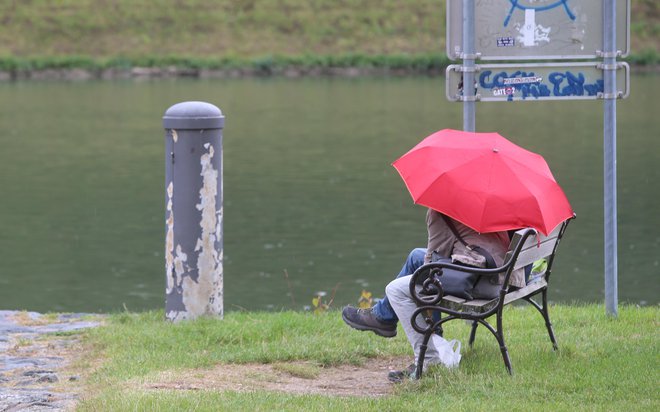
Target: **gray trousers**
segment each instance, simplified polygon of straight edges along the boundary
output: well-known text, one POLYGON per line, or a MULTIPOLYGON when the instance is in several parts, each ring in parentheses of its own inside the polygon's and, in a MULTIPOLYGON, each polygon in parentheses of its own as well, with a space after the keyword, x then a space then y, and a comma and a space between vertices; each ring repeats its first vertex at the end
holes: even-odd
MULTIPOLYGON (((417 362, 424 336, 413 329, 410 319, 417 307, 410 293, 409 284, 412 276, 409 275, 395 279, 386 286, 386 294, 392 307, 396 314, 413 349, 415 358, 415 362, 417 362)), ((439 354, 438 349, 434 346, 434 342, 447 341, 437 336, 429 341, 427 350, 425 354, 424 369, 428 366, 435 364, 442 363, 439 354)), ((427 324, 418 317, 419 326, 427 324)))

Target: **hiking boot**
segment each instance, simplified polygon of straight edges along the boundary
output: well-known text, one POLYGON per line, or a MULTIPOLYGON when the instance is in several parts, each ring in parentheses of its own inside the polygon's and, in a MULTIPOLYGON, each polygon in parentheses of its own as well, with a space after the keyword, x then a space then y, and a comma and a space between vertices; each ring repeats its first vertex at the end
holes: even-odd
POLYGON ((362 331, 372 331, 378 335, 383 337, 390 338, 396 336, 397 332, 397 326, 396 322, 383 322, 376 317, 371 308, 367 309, 360 309, 350 306, 346 306, 342 312, 342 317, 345 323, 355 329, 362 331))
POLYGON ((388 374, 388 380, 393 383, 401 383, 407 379, 414 380, 416 375, 416 365, 411 363, 405 370, 395 371, 390 371, 388 374))

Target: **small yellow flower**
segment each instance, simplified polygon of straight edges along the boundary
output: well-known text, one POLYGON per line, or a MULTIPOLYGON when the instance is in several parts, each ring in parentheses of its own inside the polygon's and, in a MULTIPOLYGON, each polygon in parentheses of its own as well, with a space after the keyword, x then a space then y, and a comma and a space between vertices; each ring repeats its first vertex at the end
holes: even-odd
POLYGON ((317 295, 312 299, 312 303, 314 308, 314 312, 315 314, 319 314, 324 312, 328 310, 329 306, 328 304, 322 301, 322 297, 321 295, 317 295))
POLYGON ((362 290, 361 295, 358 301, 358 308, 367 309, 371 307, 373 302, 372 295, 372 293, 365 290, 362 290))

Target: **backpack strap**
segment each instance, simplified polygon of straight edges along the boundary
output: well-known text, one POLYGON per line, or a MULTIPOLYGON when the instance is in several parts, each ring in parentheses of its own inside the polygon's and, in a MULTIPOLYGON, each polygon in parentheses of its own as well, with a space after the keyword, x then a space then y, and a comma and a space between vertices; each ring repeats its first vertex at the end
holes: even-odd
POLYGON ((483 256, 486 260, 486 268, 493 268, 497 267, 494 259, 490 253, 482 247, 475 245, 468 245, 466 241, 461 237, 453 223, 452 219, 442 213, 440 213, 447 225, 454 235, 468 250, 477 252, 483 256))

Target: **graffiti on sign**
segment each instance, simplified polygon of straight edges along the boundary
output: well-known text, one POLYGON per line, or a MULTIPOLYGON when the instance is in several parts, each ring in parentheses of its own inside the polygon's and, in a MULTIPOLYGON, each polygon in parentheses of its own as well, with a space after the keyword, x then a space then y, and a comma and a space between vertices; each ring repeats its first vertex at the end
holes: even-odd
POLYGON ((604 84, 602 78, 588 83, 583 72, 575 72, 568 70, 550 72, 546 79, 529 72, 518 70, 511 72, 504 71, 494 72, 490 70, 484 70, 478 77, 478 89, 490 90, 494 96, 507 96, 508 100, 512 100, 516 92, 520 93, 522 99, 547 97, 552 96, 556 97, 579 96, 596 96, 604 91, 604 84))
POLYGON ((517 8, 524 11, 526 15, 525 17, 527 18, 527 14, 533 14, 538 11, 540 12, 543 11, 551 10, 558 7, 563 7, 567 15, 571 20, 575 20, 576 18, 575 14, 571 11, 568 5, 568 0, 560 0, 550 4, 542 6, 536 6, 521 4, 521 0, 509 0, 511 4, 511 7, 504 21, 504 27, 507 26, 512 15, 517 8))
MULTIPOLYGON (((603 47, 603 18, 604 2, 599 0, 474 0, 474 53, 480 54, 480 60, 565 60, 598 58, 603 47)), ((464 1, 460 0, 446 0, 447 8, 447 24, 446 47, 447 55, 452 59, 460 59, 465 52, 463 48, 463 24, 467 16, 463 16, 464 1)), ((629 52, 630 0, 616 0, 616 50, 620 50, 624 56, 629 52)))

